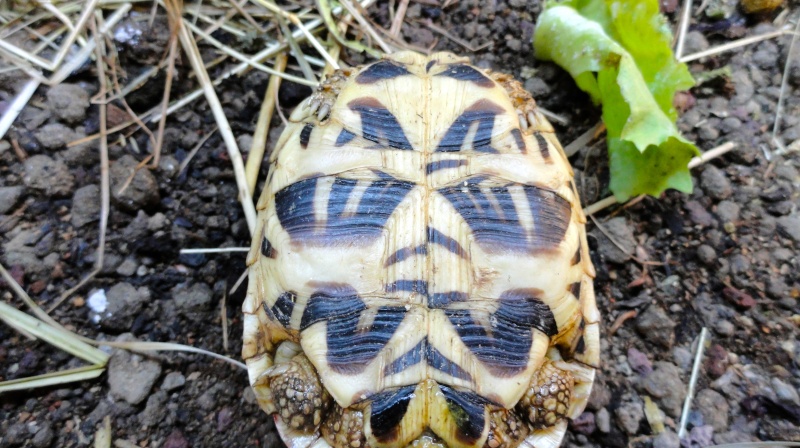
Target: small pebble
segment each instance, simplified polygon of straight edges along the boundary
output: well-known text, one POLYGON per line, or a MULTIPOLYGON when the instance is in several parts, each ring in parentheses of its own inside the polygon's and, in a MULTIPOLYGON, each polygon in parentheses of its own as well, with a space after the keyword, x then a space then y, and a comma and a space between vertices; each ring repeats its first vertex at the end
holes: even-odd
POLYGON ((597 427, 600 431, 604 433, 608 433, 611 431, 610 420, 610 414, 606 408, 602 408, 595 414, 595 422, 597 427))
POLYGON ((165 377, 160 388, 166 391, 171 391, 178 388, 182 387, 186 383, 186 379, 182 373, 178 372, 169 372, 165 377))
POLYGON ((717 259, 716 251, 710 246, 706 244, 701 244, 697 249, 697 255, 701 262, 708 266, 712 266, 716 263, 717 259))

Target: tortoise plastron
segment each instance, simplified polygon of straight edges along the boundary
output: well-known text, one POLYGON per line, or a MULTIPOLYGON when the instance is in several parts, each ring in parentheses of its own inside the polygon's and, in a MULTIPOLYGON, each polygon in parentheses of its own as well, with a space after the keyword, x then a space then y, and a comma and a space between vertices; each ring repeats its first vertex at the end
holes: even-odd
POLYGON ((272 415, 283 440, 291 447, 557 447, 570 419, 579 416, 586 404, 599 360, 599 319, 592 283, 594 271, 589 258, 584 220, 569 163, 551 127, 527 92, 509 75, 482 70, 447 52, 426 56, 404 51, 368 65, 335 72, 293 114, 270 159, 270 171, 258 205, 258 224, 248 258, 249 286, 244 305, 244 357, 259 405, 272 415))

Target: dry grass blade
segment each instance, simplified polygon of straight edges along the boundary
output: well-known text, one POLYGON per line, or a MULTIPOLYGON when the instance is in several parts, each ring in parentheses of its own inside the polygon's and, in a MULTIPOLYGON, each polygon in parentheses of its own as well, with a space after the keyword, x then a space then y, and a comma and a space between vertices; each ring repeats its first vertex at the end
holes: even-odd
POLYGON ((60 349, 92 364, 105 365, 109 357, 106 353, 79 339, 77 335, 60 326, 55 326, 27 314, 3 302, 0 302, 0 319, 14 329, 21 329, 38 338, 60 349))
MULTIPOLYGON (((281 84, 281 77, 274 76, 271 77, 262 102, 252 142, 245 169, 249 191, 254 194, 258 176, 265 152, 271 122, 273 117, 273 113, 277 105, 276 96, 281 84)), ((275 68, 280 71, 285 70, 288 59, 287 54, 283 53, 276 57, 275 68)))
POLYGON ((678 438, 683 438, 686 433, 686 428, 697 381, 699 373, 701 362, 705 348, 705 341, 707 337, 707 328, 703 327, 699 336, 697 346, 697 351, 695 356, 688 389, 682 410, 678 434, 678 438))
MULTIPOLYGON (((377 58, 381 56, 380 52, 355 40, 349 40, 345 38, 344 34, 339 31, 339 23, 345 23, 345 20, 336 21, 333 16, 337 11, 331 8, 331 0, 317 0, 317 6, 319 11, 330 34, 342 45, 358 52, 365 52, 371 56, 377 58)), ((339 65, 330 64, 335 70, 339 65)))
POLYGON ((474 47, 464 40, 450 33, 446 30, 436 25, 429 19, 425 19, 420 22, 433 31, 434 31, 459 45, 471 52, 476 52, 489 46, 492 45, 492 41, 490 40, 483 44, 477 47, 474 47))
POLYGON ((97 429, 95 433, 94 444, 94 448, 110 448, 112 440, 111 423, 111 417, 108 415, 103 418, 103 424, 97 429))
POLYGON ((6 133, 35 92, 41 83, 37 79, 32 79, 27 82, 14 99, 7 107, 5 112, 0 119, 0 138, 4 137, 6 133))
MULTIPOLYGON (((164 91, 162 95, 161 110, 165 111, 169 104, 172 84, 175 71, 175 61, 177 57, 178 39, 177 35, 181 22, 182 4, 182 0, 165 0, 164 5, 167 12, 167 16, 170 30, 170 34, 166 59, 167 63, 166 78, 164 84, 164 91)), ((158 167, 160 161, 161 149, 163 144, 166 125, 166 114, 162 114, 159 120, 156 135, 156 141, 152 151, 153 157, 151 167, 154 168, 158 167)))
MULTIPOLYGON (((289 43, 283 42, 273 44, 248 59, 251 61, 259 62, 275 56, 280 52, 287 49, 289 43)), ((173 113, 201 96, 204 92, 202 87, 191 92, 179 100, 175 101, 166 111, 166 116, 173 113)), ((239 75, 251 67, 250 62, 243 62, 235 66, 224 72, 212 82, 214 86, 218 85, 230 77, 239 75)), ((316 18, 303 25, 308 29, 315 29, 324 24, 322 19, 316 18)), ((150 117, 151 123, 157 120, 165 113, 155 110, 150 110, 145 115, 150 117)), ((293 31, 291 36, 299 42, 306 37, 300 29, 293 31)), ((362 4, 365 8, 375 0, 364 0, 362 4)), ((333 12, 335 13, 342 8, 336 8, 333 12)))
POLYGON ((218 128, 216 127, 206 134, 195 146, 181 163, 178 169, 175 173, 174 177, 179 177, 186 168, 197 153, 207 141, 211 137, 217 132, 218 128))
POLYGON ((682 55, 686 36, 690 21, 691 14, 692 0, 685 0, 681 11, 681 15, 676 36, 677 45, 675 49, 675 58, 680 60, 682 55))
POLYGON ((179 254, 191 254, 220 253, 243 252, 248 252, 250 249, 247 247, 229 247, 225 248, 207 248, 181 249, 179 254))
MULTIPOLYGON (((110 206, 110 190, 108 144, 107 113, 106 102, 101 101, 99 105, 100 146, 101 174, 101 205, 99 231, 99 237, 96 262, 94 269, 72 288, 63 293, 55 303, 49 308, 50 313, 75 292, 84 286, 101 271, 104 263, 106 233, 110 206)), ((100 95, 107 96, 108 88, 104 61, 105 50, 104 41, 99 33, 100 28, 93 23, 96 45, 96 63, 100 85, 100 95)))
POLYGON ((78 38, 80 33, 93 15, 100 0, 90 0, 85 3, 81 14, 68 35, 61 43, 59 50, 54 57, 52 61, 48 61, 40 57, 23 50, 4 39, 0 39, 0 47, 13 54, 35 64, 48 71, 56 71, 69 51, 72 45, 78 38))
POLYGON ((164 351, 173 351, 193 353, 205 355, 217 359, 221 360, 245 370, 247 369, 246 365, 234 359, 206 350, 195 347, 175 343, 157 342, 144 342, 140 341, 124 342, 97 341, 97 345, 104 345, 112 347, 125 349, 130 351, 139 352, 164 351))
POLYGON ((587 145, 598 136, 598 133, 606 127, 602 121, 597 124, 585 132, 566 146, 563 148, 566 155, 570 157, 587 145))
POLYGON ((754 36, 743 38, 693 54, 682 57, 676 57, 681 62, 690 62, 705 57, 710 56, 735 49, 744 46, 775 38, 780 36, 789 34, 793 35, 797 35, 797 33, 789 30, 779 30, 772 32, 763 34, 763 35, 754 36))
MULTIPOLYGON (((280 16, 276 16, 284 37, 288 43, 305 78, 315 83, 315 84, 319 82, 314 72, 309 63, 308 59, 297 42, 292 36, 291 31, 284 17, 280 16)), ((275 64, 276 65, 275 70, 278 72, 285 72, 285 65, 279 70, 277 60, 275 64)))
POLYGON ((280 76, 286 79, 299 84, 315 87, 319 83, 315 80, 309 80, 288 74, 284 72, 280 72, 256 61, 252 58, 237 51, 223 44, 206 33, 196 26, 185 20, 184 25, 208 42, 227 54, 253 67, 275 76, 280 76))
POLYGON ((265 0, 253 0, 274 13, 282 15, 299 29, 308 41, 327 62, 338 68, 338 64, 337 61, 333 60, 329 54, 318 40, 300 20, 296 15, 285 11, 276 5, 265 0))
POLYGON ((384 53, 391 53, 395 50, 384 42, 372 26, 363 16, 359 10, 351 4, 349 0, 339 0, 339 2, 350 14, 358 22, 362 29, 364 31, 370 36, 381 49, 384 53))
POLYGON ((396 14, 393 20, 390 28, 389 33, 395 37, 399 37, 400 32, 404 21, 408 6, 410 0, 401 0, 399 5, 398 5, 396 14))
POLYGON ((0 394, 7 392, 21 390, 28 390, 38 388, 84 381, 96 378, 104 373, 105 365, 93 365, 44 374, 35 376, 0 382, 0 394))
POLYGON ((786 149, 778 138, 778 134, 782 118, 783 110, 786 94, 789 72, 792 66, 793 58, 795 55, 794 48, 797 42, 798 35, 800 35, 800 16, 796 19, 797 21, 794 33, 787 54, 787 59, 785 63, 778 101, 776 108, 776 115, 772 133, 772 140, 780 149, 781 153, 787 150, 786 149))
POLYGON ((242 157, 231 128, 207 71, 204 65, 195 41, 186 26, 180 26, 178 32, 181 44, 193 69, 196 73, 219 129, 225 143, 232 163, 240 199, 251 236, 255 230, 256 220, 255 208, 247 185, 242 157))
POLYGON ((220 317, 222 326, 223 344, 223 349, 227 354, 228 350, 228 331, 227 308, 227 281, 223 290, 223 295, 220 306, 220 317))

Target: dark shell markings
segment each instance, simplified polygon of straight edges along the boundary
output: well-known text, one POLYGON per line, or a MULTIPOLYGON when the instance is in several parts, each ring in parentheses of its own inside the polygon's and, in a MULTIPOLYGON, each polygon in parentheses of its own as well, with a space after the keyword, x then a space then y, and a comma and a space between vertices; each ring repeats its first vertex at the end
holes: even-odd
POLYGON ((532 97, 506 74, 486 72, 447 52, 424 56, 404 51, 367 66, 338 71, 296 110, 270 158, 270 173, 258 205, 258 226, 248 259, 250 274, 248 294, 243 307, 245 323, 243 356, 260 406, 274 416, 279 432, 289 447, 443 446, 460 447, 558 447, 570 419, 579 416, 586 404, 599 360, 599 318, 592 286, 594 271, 588 256, 583 216, 568 162, 550 124, 540 114, 532 97))

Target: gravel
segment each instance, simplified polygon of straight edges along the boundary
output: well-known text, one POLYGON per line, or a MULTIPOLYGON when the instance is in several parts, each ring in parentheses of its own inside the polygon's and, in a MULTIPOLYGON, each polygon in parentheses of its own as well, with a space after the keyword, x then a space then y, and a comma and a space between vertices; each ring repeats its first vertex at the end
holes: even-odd
POLYGON ((71 221, 74 227, 78 228, 95 221, 99 220, 101 207, 101 194, 99 186, 94 184, 90 184, 76 190, 73 196, 71 214, 71 221))
POLYGON ((722 223, 735 223, 739 221, 740 215, 740 211, 741 207, 735 202, 728 200, 723 200, 717 205, 716 209, 716 213, 722 223))
POLYGON ((641 314, 636 319, 636 328, 639 333, 648 340, 656 344, 669 349, 675 341, 674 329, 676 324, 670 317, 664 309, 657 305, 651 305, 641 314))
POLYGON ((160 196, 156 179, 149 169, 145 168, 136 170, 138 163, 133 157, 126 155, 110 165, 110 175, 112 196, 116 204, 127 211, 134 213, 157 205, 160 200, 160 196), (135 170, 135 174, 129 184, 128 181, 135 170), (125 184, 128 184, 124 190, 120 191, 125 184))
POLYGON ((83 121, 86 117, 86 110, 89 106, 89 95, 85 88, 76 84, 62 83, 51 88, 47 93, 47 105, 53 114, 66 123, 77 123, 83 121))
POLYGON ((111 287, 106 293, 108 304, 104 313, 102 313, 100 323, 106 328, 118 331, 129 331, 134 320, 140 313, 146 303, 150 302, 150 293, 147 287, 136 288, 127 282, 121 282, 111 287))
POLYGON ((781 233, 792 239, 796 244, 800 244, 800 214, 794 214, 796 215, 784 216, 777 219, 777 224, 779 229, 781 233))
POLYGON ((644 417, 644 412, 643 403, 637 398, 633 401, 624 403, 615 410, 616 419, 620 427, 628 434, 634 434, 638 433, 640 423, 644 417))
POLYGON ((601 408, 595 415, 595 422, 597 429, 603 433, 609 433, 611 430, 611 425, 610 414, 606 408, 601 408))
POLYGON ((627 223, 626 219, 622 217, 618 217, 609 220, 601 225, 604 227, 605 233, 596 228, 589 233, 596 238, 598 242, 598 251, 607 260, 614 263, 624 263, 631 258, 629 254, 633 254, 636 248, 636 241, 634 237, 633 232, 627 223), (625 250, 620 250, 620 247, 625 250))
POLYGON ((707 244, 701 244, 697 249, 697 255, 699 259, 703 264, 711 266, 715 264, 717 260, 717 256, 716 252, 713 247, 707 244))
POLYGON ((715 431, 724 431, 728 426, 729 406, 727 400, 718 392, 712 389, 703 389, 696 395, 692 406, 702 415, 704 423, 713 427, 715 431))
POLYGON ((770 379, 771 385, 778 399, 784 402, 795 405, 800 405, 800 397, 797 388, 778 378, 774 377, 770 379))
POLYGON ((163 390, 168 391, 172 391, 181 387, 183 387, 186 382, 184 375, 179 372, 169 372, 165 377, 160 387, 163 390))
POLYGON ((34 134, 35 137, 44 149, 53 150, 63 149, 69 142, 78 139, 78 135, 72 128, 60 123, 52 123, 41 127, 34 134))
MULTIPOLYGON (((107 374, 110 391, 113 396, 133 405, 141 403, 147 399, 151 389, 161 374, 161 367, 159 363, 151 359, 122 350, 116 350, 109 361, 107 374)), ((115 339, 119 341, 130 341, 135 340, 129 332, 115 339)))
POLYGON ((55 435, 51 425, 46 424, 39 428, 36 432, 31 440, 32 444, 35 448, 46 448, 51 446, 53 442, 55 435))
POLYGON ((21 186, 10 186, 6 187, 0 187, 0 214, 4 214, 14 208, 18 201, 22 196, 24 192, 24 188, 21 186))
POLYGON ((731 196, 733 190, 730 181, 724 172, 712 165, 708 165, 704 169, 701 175, 701 186, 707 195, 713 199, 722 200, 726 199, 731 196))
POLYGON ((74 185, 74 177, 63 162, 45 155, 35 155, 25 160, 24 164, 25 172, 23 179, 27 187, 38 190, 51 197, 63 197, 70 194, 74 185))
POLYGON ((213 291, 204 283, 195 283, 191 285, 185 283, 177 286, 170 291, 177 309, 182 313, 188 317, 199 317, 199 312, 207 309, 212 299, 213 291))
POLYGON ((676 433, 668 429, 667 429, 653 439, 653 448, 678 448, 681 446, 679 437, 676 433))
POLYGON ((686 386, 684 382, 681 378, 681 371, 676 365, 669 362, 662 361, 658 361, 653 364, 654 371, 640 379, 637 384, 638 388, 654 398, 662 409, 671 417, 679 417, 686 392, 686 386))

